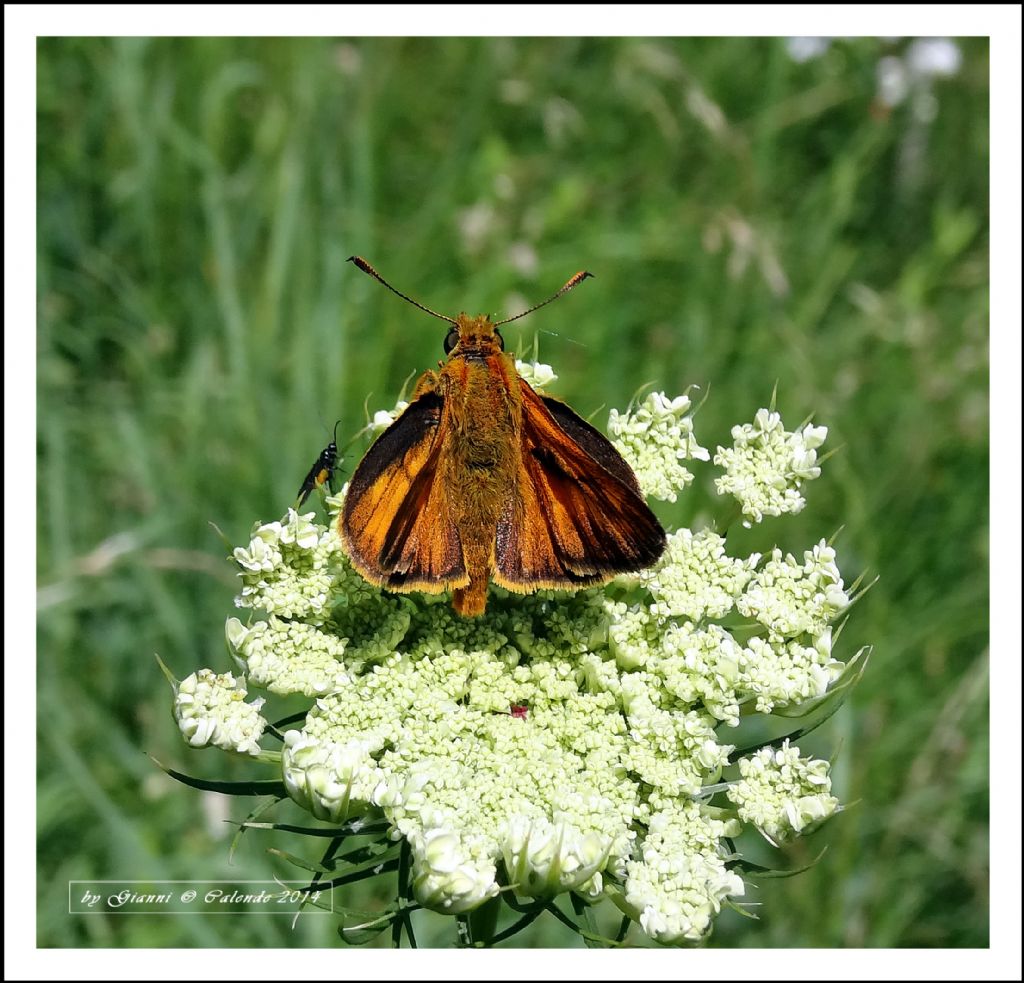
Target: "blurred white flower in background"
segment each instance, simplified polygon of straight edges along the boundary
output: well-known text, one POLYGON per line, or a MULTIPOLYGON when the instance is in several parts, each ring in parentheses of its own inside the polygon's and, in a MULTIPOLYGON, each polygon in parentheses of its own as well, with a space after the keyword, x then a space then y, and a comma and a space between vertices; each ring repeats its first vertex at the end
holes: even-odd
POLYGON ((910 97, 912 110, 923 121, 930 122, 936 114, 937 105, 932 89, 934 79, 951 77, 957 74, 961 66, 962 56, 959 46, 949 38, 923 38, 914 40, 901 56, 889 55, 880 59, 876 68, 877 98, 885 107, 894 108, 910 97))
MULTIPOLYGON (((882 106, 891 109, 911 98, 911 109, 923 122, 931 122, 937 111, 937 105, 932 89, 934 81, 939 78, 951 78, 959 73, 963 60, 960 46, 948 37, 925 37, 913 39, 902 52, 886 54, 879 58, 876 67, 876 98, 882 106)), ((863 40, 825 37, 788 37, 786 41, 786 50, 792 60, 801 64, 823 56, 835 40, 863 40)), ((905 39, 898 37, 877 38, 883 45, 898 46, 905 39)))
POLYGON ((827 37, 813 36, 798 36, 786 38, 786 45, 787 51, 792 60, 801 63, 820 57, 825 53, 830 45, 831 39, 827 37))
POLYGON ((913 73, 921 78, 936 77, 952 77, 958 73, 962 63, 962 56, 959 46, 949 38, 917 38, 906 51, 906 62, 913 73))

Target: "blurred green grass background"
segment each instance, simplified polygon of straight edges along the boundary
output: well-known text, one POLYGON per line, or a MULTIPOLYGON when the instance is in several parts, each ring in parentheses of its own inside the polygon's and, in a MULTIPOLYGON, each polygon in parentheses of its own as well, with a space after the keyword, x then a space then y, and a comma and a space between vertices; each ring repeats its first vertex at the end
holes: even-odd
MULTIPOLYGON (((880 59, 908 59, 909 40, 845 39, 800 62, 781 39, 40 39, 38 47, 38 680, 38 943, 47 946, 279 946, 336 943, 334 918, 226 918, 68 916, 68 879, 297 876, 250 835, 229 867, 227 817, 242 819, 247 803, 185 789, 164 778, 142 752, 206 777, 259 777, 258 767, 186 751, 176 733, 154 651, 181 677, 203 664, 227 670, 221 626, 232 610, 234 579, 210 520, 241 543, 254 519, 281 515, 337 418, 353 434, 370 408, 391 407, 406 377, 437 362, 444 330, 344 263, 361 253, 399 288, 442 312, 516 313, 586 267, 597 277, 505 336, 539 350, 561 375, 553 390, 584 414, 624 404, 645 381, 671 393, 711 383, 696 433, 712 449, 778 391, 778 405, 791 428, 813 412, 840 450, 808 490, 808 510, 736 538, 736 548, 803 548, 835 532, 847 582, 865 569, 882 579, 854 610, 838 656, 875 644, 866 678, 809 749, 837 757, 836 793, 855 806, 784 858, 795 867, 830 846, 819 866, 794 879, 767 882, 747 899, 764 902, 759 923, 723 913, 712 946, 986 946, 988 939, 988 354, 988 51, 985 39, 959 40, 960 70, 920 85, 893 108, 877 98, 880 59)), ((701 521, 711 503, 706 468, 701 486, 661 513, 667 523, 701 521)), ((555 920, 540 919, 517 944, 579 945, 555 920)), ((425 913, 418 925, 422 944, 450 944, 452 922, 425 913)), ((359 897, 370 908, 387 898, 372 887, 359 897)), ((308 843, 273 843, 312 856, 308 843)))

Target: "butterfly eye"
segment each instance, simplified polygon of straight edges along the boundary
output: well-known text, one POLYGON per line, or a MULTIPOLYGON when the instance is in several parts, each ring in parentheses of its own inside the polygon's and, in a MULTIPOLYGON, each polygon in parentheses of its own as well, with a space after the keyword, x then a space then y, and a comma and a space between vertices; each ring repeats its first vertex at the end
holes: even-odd
POLYGON ((505 345, 504 340, 499 330, 495 327, 494 334, 498 341, 500 350, 503 351, 505 350, 505 345))
POLYGON ((457 328, 453 327, 449 331, 444 341, 444 351, 446 355, 450 354, 458 342, 459 338, 459 333, 457 328))

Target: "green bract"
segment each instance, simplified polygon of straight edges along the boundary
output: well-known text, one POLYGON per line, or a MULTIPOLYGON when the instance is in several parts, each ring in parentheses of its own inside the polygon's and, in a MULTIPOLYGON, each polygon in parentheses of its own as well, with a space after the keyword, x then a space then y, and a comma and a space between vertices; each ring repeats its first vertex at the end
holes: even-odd
MULTIPOLYGON (((335 529, 344 494, 326 500, 332 517, 327 527, 291 510, 281 521, 256 526, 248 546, 233 551, 242 585, 236 604, 262 616, 226 622, 228 648, 252 687, 315 699, 301 725, 284 733, 280 774, 289 797, 329 824, 386 822, 389 837, 410 851, 406 880, 419 903, 444 913, 463 915, 505 890, 542 902, 568 890, 589 904, 608 896, 650 939, 671 945, 704 939, 723 904, 745 893, 733 841, 747 825, 780 843, 834 813, 826 762, 800 758, 797 747, 766 748, 733 762, 735 746, 723 738, 745 713, 790 708, 824 696, 845 666, 832 658, 833 622, 850 604, 832 547, 821 541, 799 560, 778 551, 731 557, 724 537, 711 529, 675 531, 655 568, 597 589, 512 595, 494 586, 483 618, 458 618, 445 595, 389 595, 367 583, 350 567, 335 529)), ((825 427, 785 433, 778 415, 762 409, 753 425, 734 429, 735 447, 715 457, 727 470, 717 489, 736 493, 746 516, 757 518, 803 507, 799 482, 818 475, 814 450, 824 438, 825 427)), ((690 399, 654 394, 626 415, 613 412, 609 428, 647 493, 671 500, 693 477, 679 462, 709 458, 694 436, 690 399)), ((204 670, 178 686, 175 710, 187 740, 255 753, 264 722, 239 681, 204 670)), ((549 366, 529 365, 530 378, 538 385, 554 380, 549 366)))

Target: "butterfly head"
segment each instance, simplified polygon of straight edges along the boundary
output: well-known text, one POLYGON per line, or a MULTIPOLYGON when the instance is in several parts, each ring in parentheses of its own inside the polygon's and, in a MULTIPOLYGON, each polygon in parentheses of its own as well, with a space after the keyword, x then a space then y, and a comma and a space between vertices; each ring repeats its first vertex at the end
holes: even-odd
POLYGON ((454 357, 473 355, 484 356, 500 353, 504 350, 504 341, 500 332, 487 315, 471 316, 461 312, 456 318, 444 341, 445 354, 454 357))

